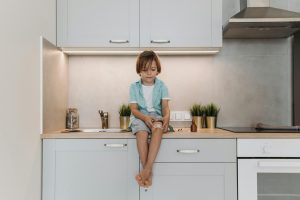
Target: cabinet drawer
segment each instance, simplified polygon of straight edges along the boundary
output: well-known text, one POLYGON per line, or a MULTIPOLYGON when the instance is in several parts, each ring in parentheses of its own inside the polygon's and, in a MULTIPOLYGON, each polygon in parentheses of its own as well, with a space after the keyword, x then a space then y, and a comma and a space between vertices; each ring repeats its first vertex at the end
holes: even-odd
POLYGON ((156 162, 236 162, 236 139, 163 139, 160 150, 156 159, 156 162))
POLYGON ((118 150, 127 151, 128 146, 128 142, 127 139, 59 139, 55 141, 56 151, 99 151, 118 150))
POLYGON ((238 158, 239 157, 300 157, 300 139, 239 139, 237 145, 238 158))
POLYGON ((237 188, 236 163, 155 163, 153 170, 153 182, 151 187, 146 189, 140 186, 140 199, 143 200, 185 200, 183 199, 192 200, 237 200, 237 188))

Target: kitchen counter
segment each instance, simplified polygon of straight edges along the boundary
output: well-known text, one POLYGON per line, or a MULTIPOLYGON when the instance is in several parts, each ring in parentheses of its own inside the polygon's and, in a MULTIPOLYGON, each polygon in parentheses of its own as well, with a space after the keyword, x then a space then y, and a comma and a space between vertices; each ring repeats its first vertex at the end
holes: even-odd
MULTIPOLYGON (((247 139, 245 138, 252 139, 285 139, 300 138, 300 133, 275 133, 277 132, 271 133, 235 133, 227 131, 220 129, 202 129, 197 132, 190 132, 189 128, 185 128, 180 131, 169 133, 164 134, 162 138, 170 138, 174 139, 179 138, 199 138, 197 139, 206 138, 242 138, 247 139)), ((107 139, 111 138, 114 139, 130 138, 134 139, 135 137, 131 132, 119 133, 100 133, 96 132, 94 133, 90 132, 90 133, 83 132, 65 133, 61 133, 61 131, 55 131, 46 133, 40 135, 42 139, 96 139, 98 138, 107 139)))

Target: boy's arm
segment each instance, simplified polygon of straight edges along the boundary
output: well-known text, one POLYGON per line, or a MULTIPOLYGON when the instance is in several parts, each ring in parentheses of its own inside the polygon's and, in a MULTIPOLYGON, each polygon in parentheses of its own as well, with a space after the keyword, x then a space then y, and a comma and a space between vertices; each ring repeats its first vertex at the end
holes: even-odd
POLYGON ((167 132, 168 127, 170 119, 170 115, 169 102, 168 104, 169 100, 165 99, 163 99, 162 102, 162 107, 163 123, 163 128, 164 132, 167 132))
POLYGON ((153 118, 147 115, 145 115, 141 112, 138 110, 138 106, 137 103, 130 103, 130 106, 131 112, 135 117, 140 119, 146 123, 151 129, 153 125, 152 121, 153 119, 153 118))

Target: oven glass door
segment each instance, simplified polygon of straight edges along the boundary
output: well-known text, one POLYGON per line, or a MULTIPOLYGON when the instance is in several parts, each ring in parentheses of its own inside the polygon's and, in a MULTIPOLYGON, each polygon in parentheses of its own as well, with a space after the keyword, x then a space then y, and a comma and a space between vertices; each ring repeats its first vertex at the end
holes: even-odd
POLYGON ((300 200, 300 159, 238 159, 238 192, 239 200, 300 200))

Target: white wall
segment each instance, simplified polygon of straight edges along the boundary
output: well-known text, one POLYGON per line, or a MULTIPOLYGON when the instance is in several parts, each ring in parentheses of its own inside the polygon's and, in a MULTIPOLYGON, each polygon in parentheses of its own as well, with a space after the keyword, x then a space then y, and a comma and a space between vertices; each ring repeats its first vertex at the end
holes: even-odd
MULTIPOLYGON (((221 52, 214 56, 161 56, 162 72, 159 76, 167 84, 172 100, 170 104, 172 110, 189 110, 193 103, 207 103, 214 102, 221 106, 218 122, 218 126, 252 126, 259 122, 274 124, 291 125, 291 38, 288 39, 262 40, 225 40, 221 52)), ((110 127, 119 127, 118 108, 121 103, 128 103, 129 85, 139 78, 135 71, 136 56, 70 56, 69 61, 69 106, 78 108, 80 116, 80 127, 100 127, 100 118, 97 110, 102 109, 110 113, 110 127)))
POLYGON ((55 12, 55 0, 28 0, 24 1, 8 0, 2 0, 0 8, 0 45, 0 90, 1 94, 0 105, 0 200, 39 200, 41 195, 41 152, 40 127, 40 87, 39 83, 40 73, 40 35, 44 36, 52 42, 56 41, 55 12))

